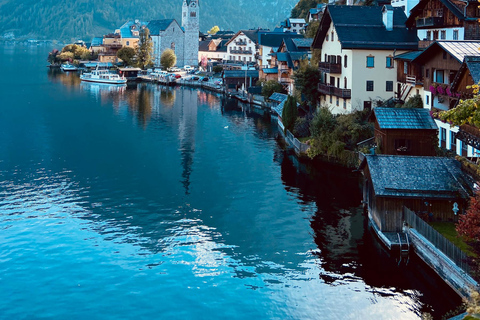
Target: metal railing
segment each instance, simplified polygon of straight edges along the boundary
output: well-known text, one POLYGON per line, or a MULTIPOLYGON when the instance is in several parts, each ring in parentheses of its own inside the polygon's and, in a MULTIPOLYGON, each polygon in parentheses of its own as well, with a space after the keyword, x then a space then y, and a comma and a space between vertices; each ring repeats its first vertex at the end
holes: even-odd
POLYGON ((426 222, 422 219, 414 212, 403 206, 404 221, 408 224, 409 227, 414 229, 424 237, 449 258, 460 268, 467 273, 470 273, 470 267, 468 261, 468 256, 456 246, 442 235, 426 222))

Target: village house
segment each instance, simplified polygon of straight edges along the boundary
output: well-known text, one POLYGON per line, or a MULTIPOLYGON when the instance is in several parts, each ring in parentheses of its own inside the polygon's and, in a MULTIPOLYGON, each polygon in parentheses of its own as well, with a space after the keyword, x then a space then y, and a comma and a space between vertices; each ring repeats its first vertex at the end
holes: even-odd
POLYGON ((480 16, 480 12, 478 8, 478 1, 466 0, 467 1, 444 0, 421 0, 416 6, 411 9, 411 13, 406 22, 407 28, 416 28, 418 36, 420 40, 419 47, 424 48, 428 47, 433 41, 440 40, 480 40, 480 27, 477 20, 480 16))
POLYGON ((394 84, 397 76, 394 60, 395 55, 418 49, 418 40, 415 31, 405 28, 406 16, 402 9, 389 6, 344 6, 328 5, 322 18, 316 35, 314 39, 312 49, 321 49, 322 55, 319 67, 322 74, 318 90, 322 95, 320 99, 320 104, 329 107, 334 114, 349 113, 357 110, 370 109, 374 101, 383 101, 394 97, 394 84))
POLYGON ((438 128, 427 109, 419 108, 382 108, 378 107, 373 109, 369 120, 374 123, 374 138, 377 148, 377 152, 389 155, 436 156, 436 148, 438 128))
MULTIPOLYGON (((439 112, 449 110, 453 108, 457 105, 459 98, 459 92, 466 93, 464 89, 459 88, 459 82, 455 92, 452 86, 453 82, 466 56, 476 57, 480 57, 480 41, 434 41, 428 48, 423 51, 408 53, 397 57, 398 71, 397 78, 399 91, 406 87, 415 88, 415 92, 420 92, 423 101, 424 107, 431 110, 434 116, 439 112)), ((435 121, 439 129, 439 146, 451 150, 457 154, 473 157, 478 153, 477 149, 463 141, 457 139, 456 135, 460 129, 442 121, 436 117, 435 121)))
POLYGON ((227 60, 227 48, 226 44, 229 40, 224 39, 220 38, 205 40, 199 42, 198 60, 201 61, 204 59, 217 61, 221 62, 227 60))
POLYGON ((464 212, 468 203, 468 198, 472 193, 473 183, 462 171, 459 162, 453 158, 386 155, 367 155, 359 167, 364 176, 363 198, 372 221, 381 232, 401 232, 403 227, 403 219, 402 214, 404 206, 413 211, 419 216, 432 221, 457 221, 460 213, 464 212))
POLYGON ((123 24, 120 28, 115 30, 115 34, 120 35, 121 42, 123 47, 127 47, 134 48, 138 47, 140 32, 143 29, 148 25, 148 22, 137 20, 129 20, 123 24))
POLYGON ((161 54, 167 49, 172 49, 175 53, 177 57, 176 66, 192 65, 194 66, 198 65, 199 27, 199 5, 197 0, 184 0, 182 8, 182 26, 174 19, 154 20, 149 22, 148 27, 153 44, 154 65, 159 67, 161 54))
POLYGON ((284 21, 282 21, 280 25, 280 30, 281 28, 283 32, 290 32, 294 33, 303 34, 305 31, 306 23, 305 19, 301 18, 289 18, 284 21))
POLYGON ((267 70, 263 69, 261 73, 269 74, 270 70, 277 70, 276 77, 278 82, 283 85, 285 90, 290 94, 293 94, 294 90, 294 82, 293 77, 294 73, 300 66, 301 61, 304 60, 309 61, 311 57, 311 46, 314 39, 302 38, 285 38, 276 52, 272 54, 272 58, 270 62, 270 66, 267 70))
POLYGON ((117 52, 122 48, 122 44, 120 35, 112 33, 110 34, 104 35, 102 43, 102 50, 98 52, 98 58, 100 62, 105 62, 116 63, 120 60, 117 57, 117 52))
POLYGON ((272 54, 276 52, 281 45, 284 39, 291 38, 302 38, 305 36, 298 34, 294 33, 276 32, 260 32, 258 36, 259 52, 257 62, 259 69, 268 68, 272 67, 271 63, 272 54))
POLYGON ((226 44, 227 48, 227 60, 234 63, 247 64, 255 64, 258 51, 258 37, 259 29, 252 30, 241 30, 236 33, 226 44))
POLYGON ((307 22, 309 23, 313 21, 319 21, 321 18, 326 7, 326 4, 324 3, 319 3, 315 8, 311 8, 309 11, 309 14, 307 18, 307 22))

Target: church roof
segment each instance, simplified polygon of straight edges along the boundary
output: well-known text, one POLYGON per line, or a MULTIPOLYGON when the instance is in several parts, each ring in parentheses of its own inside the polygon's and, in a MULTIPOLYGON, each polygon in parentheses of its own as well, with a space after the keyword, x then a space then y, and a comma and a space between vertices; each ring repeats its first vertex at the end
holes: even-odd
POLYGON ((174 22, 178 24, 175 19, 164 19, 162 20, 152 20, 147 26, 147 27, 149 30, 151 35, 160 35, 158 34, 162 31, 165 31, 170 25, 170 24, 174 22))

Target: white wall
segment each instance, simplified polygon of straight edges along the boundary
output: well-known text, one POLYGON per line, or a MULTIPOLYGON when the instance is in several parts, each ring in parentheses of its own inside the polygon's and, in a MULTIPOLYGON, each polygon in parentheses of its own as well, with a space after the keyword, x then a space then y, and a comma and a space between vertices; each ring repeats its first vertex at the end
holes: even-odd
POLYGON ((456 40, 464 40, 464 28, 454 27, 456 28, 451 28, 431 29, 418 29, 417 31, 417 35, 420 40, 433 40, 433 31, 437 30, 438 32, 438 37, 440 37, 436 40, 454 40, 453 37, 454 30, 458 30, 458 39, 456 40), (446 35, 445 39, 441 39, 441 31, 445 31, 446 35), (430 39, 427 38, 427 31, 431 31, 430 39))

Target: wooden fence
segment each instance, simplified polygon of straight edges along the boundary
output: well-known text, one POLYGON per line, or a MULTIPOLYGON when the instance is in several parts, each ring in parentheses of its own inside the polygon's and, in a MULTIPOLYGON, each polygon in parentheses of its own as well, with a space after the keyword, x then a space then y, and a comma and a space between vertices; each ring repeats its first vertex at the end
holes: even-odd
POLYGON ((467 255, 451 242, 442 235, 426 222, 419 217, 412 211, 405 207, 403 207, 404 220, 405 220, 409 227, 414 229, 429 241, 439 250, 443 253, 449 258, 460 268, 467 273, 470 273, 470 267, 468 263, 468 259, 467 255))

